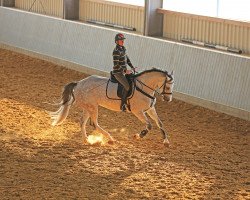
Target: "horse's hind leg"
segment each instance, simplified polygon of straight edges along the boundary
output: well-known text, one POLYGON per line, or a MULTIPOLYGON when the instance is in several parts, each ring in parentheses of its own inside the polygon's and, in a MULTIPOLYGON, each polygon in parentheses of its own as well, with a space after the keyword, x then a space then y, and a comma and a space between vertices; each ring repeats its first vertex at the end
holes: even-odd
POLYGON ((156 112, 155 107, 151 108, 151 109, 147 111, 148 115, 155 121, 157 125, 160 129, 162 133, 164 141, 163 140, 164 145, 169 146, 169 141, 167 137, 167 132, 163 126, 163 124, 159 118, 156 112))
POLYGON ((91 121, 92 121, 97 132, 101 133, 106 137, 109 139, 109 143, 113 143, 115 141, 110 134, 99 126, 98 121, 98 106, 94 107, 96 108, 90 109, 92 110, 88 112, 90 112, 91 121))
POLYGON ((143 111, 139 111, 137 112, 133 112, 133 113, 142 123, 146 124, 146 129, 142 130, 140 134, 136 135, 138 136, 142 138, 142 137, 146 136, 147 133, 151 130, 152 126, 150 122, 147 117, 143 111))
POLYGON ((80 120, 81 132, 83 136, 83 141, 86 142, 87 142, 87 137, 88 137, 86 133, 86 124, 88 120, 90 115, 89 116, 89 112, 84 109, 83 110, 82 116, 80 120))

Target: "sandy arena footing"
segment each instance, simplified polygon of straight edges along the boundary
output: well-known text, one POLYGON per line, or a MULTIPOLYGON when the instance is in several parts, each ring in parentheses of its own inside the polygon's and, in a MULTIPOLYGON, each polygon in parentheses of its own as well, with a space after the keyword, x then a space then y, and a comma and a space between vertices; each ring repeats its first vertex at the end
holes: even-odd
MULTIPOLYGON (((109 131, 118 142, 113 145, 93 146, 83 144, 80 132, 79 120, 82 112, 73 106, 66 121, 60 126, 52 127, 50 118, 46 110, 55 111, 57 107, 47 104, 59 100, 62 89, 67 83, 79 80, 87 76, 87 75, 41 60, 6 50, 0 49, 0 151, 0 196, 2 200, 13 199, 75 199, 106 200, 150 199, 154 200, 171 199, 250 199, 249 157, 250 153, 250 122, 176 100, 170 103, 162 102, 158 100, 156 108, 158 113, 170 135, 171 148, 166 148, 162 143, 161 134, 154 123, 153 131, 141 140, 135 140, 133 136, 144 128, 143 124, 131 114, 114 112, 100 108, 99 122, 102 127, 109 131)), ((88 135, 93 133, 93 127, 87 126, 88 135)))

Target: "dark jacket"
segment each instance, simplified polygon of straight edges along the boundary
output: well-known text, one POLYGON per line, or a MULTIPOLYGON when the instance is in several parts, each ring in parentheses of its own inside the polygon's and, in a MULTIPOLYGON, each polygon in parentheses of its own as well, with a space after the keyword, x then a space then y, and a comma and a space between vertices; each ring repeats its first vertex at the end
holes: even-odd
POLYGON ((125 72, 127 69, 127 63, 132 69, 134 68, 129 58, 126 53, 126 48, 123 46, 116 45, 115 49, 114 47, 113 56, 113 64, 114 62, 113 71, 114 73, 121 72, 125 72))

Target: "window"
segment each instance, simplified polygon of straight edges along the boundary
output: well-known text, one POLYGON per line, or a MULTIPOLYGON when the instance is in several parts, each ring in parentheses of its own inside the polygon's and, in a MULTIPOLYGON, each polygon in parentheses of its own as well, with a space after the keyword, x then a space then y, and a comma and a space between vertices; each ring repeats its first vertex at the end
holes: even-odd
MULTIPOLYGON (((250 23, 250 1, 248 0, 163 0, 163 8, 167 10, 171 10, 175 11, 195 14, 222 18, 240 20, 245 21, 249 21, 250 23)), ((145 0, 107 0, 117 2, 134 5, 144 6, 145 0)))

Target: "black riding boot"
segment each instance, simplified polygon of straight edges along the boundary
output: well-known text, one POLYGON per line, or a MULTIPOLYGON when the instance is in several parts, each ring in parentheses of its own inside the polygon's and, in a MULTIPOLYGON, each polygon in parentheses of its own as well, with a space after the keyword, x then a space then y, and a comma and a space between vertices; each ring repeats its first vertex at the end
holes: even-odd
POLYGON ((126 111, 127 103, 127 96, 128 92, 124 89, 123 91, 123 95, 122 96, 120 109, 123 111, 126 111))

